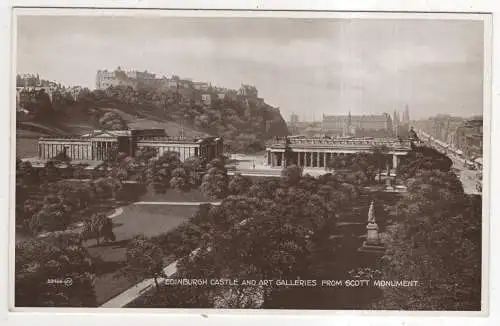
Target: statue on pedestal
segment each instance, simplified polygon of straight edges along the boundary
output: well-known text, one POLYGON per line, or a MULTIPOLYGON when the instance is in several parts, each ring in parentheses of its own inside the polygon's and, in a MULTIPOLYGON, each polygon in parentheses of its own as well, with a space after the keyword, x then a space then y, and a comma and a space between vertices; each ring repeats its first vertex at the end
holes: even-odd
POLYGON ((366 243, 369 244, 373 245, 377 245, 380 243, 378 231, 378 226, 376 223, 375 218, 374 205, 374 201, 372 201, 369 208, 368 217, 367 234, 367 238, 366 243))
POLYGON ((384 245, 381 243, 378 231, 379 229, 376 221, 374 205, 374 201, 372 201, 369 208, 368 215, 368 223, 366 227, 367 231, 366 242, 365 240, 363 244, 359 251, 365 252, 384 253, 385 249, 384 245))

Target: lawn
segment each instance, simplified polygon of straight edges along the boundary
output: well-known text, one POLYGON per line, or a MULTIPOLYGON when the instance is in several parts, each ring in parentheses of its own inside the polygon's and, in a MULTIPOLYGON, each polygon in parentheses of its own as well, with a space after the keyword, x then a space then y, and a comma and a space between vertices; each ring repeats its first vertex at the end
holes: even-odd
POLYGON ((86 242, 90 254, 96 257, 100 257, 104 262, 101 266, 100 271, 96 277, 95 284, 95 288, 98 304, 102 304, 135 284, 136 283, 122 276, 116 277, 118 275, 117 270, 121 268, 125 256, 126 246, 129 240, 136 235, 141 234, 149 237, 158 235, 162 233, 170 231, 191 217, 197 210, 198 206, 177 206, 155 205, 130 205, 123 208, 124 210, 122 214, 113 218, 114 228, 113 230, 116 236, 116 242, 109 244, 105 244, 97 247, 95 240, 90 240, 86 242))

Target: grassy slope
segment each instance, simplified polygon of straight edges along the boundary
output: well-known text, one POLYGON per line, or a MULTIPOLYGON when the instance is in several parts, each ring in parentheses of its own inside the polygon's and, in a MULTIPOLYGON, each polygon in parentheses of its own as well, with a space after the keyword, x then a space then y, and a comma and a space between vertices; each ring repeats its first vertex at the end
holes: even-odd
MULTIPOLYGON (((39 137, 56 136, 67 136, 84 134, 99 127, 89 116, 83 113, 75 111, 65 115, 58 115, 53 119, 45 121, 26 121, 18 123, 16 129, 16 155, 20 157, 33 157, 37 155, 37 140, 39 137)), ((140 129, 159 128, 165 129, 167 135, 175 137, 179 135, 182 128, 179 124, 171 121, 167 121, 156 115, 150 114, 142 110, 138 110, 136 115, 113 108, 97 108, 102 113, 111 111, 120 114, 127 123, 131 129, 140 129)), ((184 126, 184 136, 188 138, 201 137, 206 136, 206 133, 200 132, 188 127, 184 126)))
MULTIPOLYGON (((61 115, 49 121, 36 121, 22 122, 18 123, 16 130, 17 137, 27 138, 45 136, 59 136, 78 135, 99 127, 97 124, 81 114, 73 115, 61 115)), ((133 115, 128 112, 113 108, 98 108, 102 113, 107 112, 114 112, 120 114, 127 123, 131 129, 161 128, 165 129, 168 135, 173 136, 177 136, 181 129, 181 125, 154 115, 141 113, 138 111, 138 115, 133 115)), ((206 135, 206 133, 200 132, 186 126, 183 127, 185 137, 198 137, 206 135)))

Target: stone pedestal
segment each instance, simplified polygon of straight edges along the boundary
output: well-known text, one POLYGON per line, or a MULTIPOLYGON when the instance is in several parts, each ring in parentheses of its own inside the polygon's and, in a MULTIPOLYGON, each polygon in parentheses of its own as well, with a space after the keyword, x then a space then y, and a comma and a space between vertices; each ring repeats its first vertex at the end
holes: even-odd
POLYGON ((385 185, 386 190, 394 190, 394 187, 393 187, 390 179, 386 179, 386 187, 385 185))
POLYGON ((369 223, 367 226, 367 234, 366 243, 369 244, 378 245, 380 242, 378 231, 378 225, 375 223, 369 223))
POLYGON ((358 249, 358 251, 365 252, 383 254, 385 251, 385 246, 381 242, 379 236, 378 229, 378 225, 375 223, 368 223, 367 228, 367 234, 366 241, 364 241, 362 247, 358 249))

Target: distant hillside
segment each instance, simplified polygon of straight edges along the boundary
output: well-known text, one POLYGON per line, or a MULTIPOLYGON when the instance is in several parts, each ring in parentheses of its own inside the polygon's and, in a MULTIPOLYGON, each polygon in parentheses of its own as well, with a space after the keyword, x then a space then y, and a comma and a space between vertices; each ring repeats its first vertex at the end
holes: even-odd
MULTIPOLYGON (((25 95, 21 102, 24 108, 31 112, 32 123, 52 128, 54 133, 62 135, 80 133, 99 127, 99 119, 105 112, 112 111, 119 114, 127 123, 130 128, 164 128, 169 136, 179 136, 182 129, 184 137, 198 137, 206 135, 221 136, 234 152, 255 152, 263 149, 266 140, 276 136, 283 136, 288 134, 287 126, 278 109, 271 107, 262 99, 252 95, 242 95, 232 90, 225 90, 221 96, 221 89, 210 89, 202 92, 194 89, 180 91, 176 89, 145 88, 138 90, 128 87, 119 86, 101 90, 90 91, 84 88, 74 96, 68 96, 64 88, 52 92, 52 107, 48 108, 47 99, 43 92, 32 95, 25 95)), ((18 136, 23 130, 33 132, 26 122, 18 125, 18 136)))

